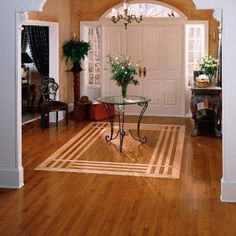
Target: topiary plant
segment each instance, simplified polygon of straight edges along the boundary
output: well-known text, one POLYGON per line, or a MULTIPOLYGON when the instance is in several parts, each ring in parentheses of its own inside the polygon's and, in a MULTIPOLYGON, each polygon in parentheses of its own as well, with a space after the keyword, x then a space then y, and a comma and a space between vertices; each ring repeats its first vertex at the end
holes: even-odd
POLYGON ((81 119, 81 109, 82 109, 79 102, 80 100, 80 73, 83 69, 81 67, 81 62, 86 58, 84 57, 88 55, 88 51, 90 50, 90 45, 88 42, 80 41, 78 36, 74 35, 75 36, 71 39, 65 42, 63 46, 63 53, 66 58, 66 63, 69 61, 73 63, 73 67, 71 69, 72 73, 73 71, 74 79, 74 117, 77 121, 81 119))
POLYGON ((88 51, 90 50, 90 44, 87 42, 81 41, 80 42, 79 37, 75 36, 73 38, 68 41, 64 43, 63 48, 63 53, 66 58, 66 62, 71 61, 73 64, 72 72, 77 73, 81 72, 83 70, 81 67, 81 62, 86 58, 84 57, 88 55, 88 51))

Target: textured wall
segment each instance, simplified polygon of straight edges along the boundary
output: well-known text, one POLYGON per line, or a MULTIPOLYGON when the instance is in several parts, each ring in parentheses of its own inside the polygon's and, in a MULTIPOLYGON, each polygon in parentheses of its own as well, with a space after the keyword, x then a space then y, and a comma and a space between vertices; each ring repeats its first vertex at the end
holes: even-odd
POLYGON ((72 77, 71 73, 65 72, 68 68, 65 65, 62 54, 62 46, 65 40, 69 39, 71 36, 71 0, 48 0, 44 6, 43 11, 44 12, 32 12, 29 14, 29 18, 33 20, 51 21, 60 23, 59 24, 59 52, 60 56, 59 73, 60 79, 59 77, 60 85, 60 99, 64 101, 69 103, 73 101, 73 92, 72 77))
MULTIPOLYGON (((124 1, 122 0, 82 0, 72 0, 72 28, 75 32, 79 33, 79 25, 80 21, 90 21, 94 20, 94 21, 98 20, 101 15, 106 11, 111 8, 115 5, 119 4, 124 1)), ((209 51, 211 55, 216 56, 217 50, 217 41, 216 36, 218 32, 218 24, 212 16, 213 12, 212 10, 196 10, 196 7, 192 0, 162 0, 158 2, 163 2, 171 5, 175 7, 181 11, 187 16, 189 20, 209 20, 209 26, 210 34, 209 41, 210 39, 209 46, 209 51)))

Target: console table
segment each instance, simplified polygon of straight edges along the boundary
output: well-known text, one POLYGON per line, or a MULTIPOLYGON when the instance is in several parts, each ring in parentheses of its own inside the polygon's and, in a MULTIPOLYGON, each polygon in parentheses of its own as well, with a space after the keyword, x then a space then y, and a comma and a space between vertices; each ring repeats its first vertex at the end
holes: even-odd
POLYGON ((215 120, 214 124, 215 128, 215 134, 218 138, 222 136, 220 130, 219 131, 219 126, 221 126, 222 112, 222 97, 221 99, 222 88, 220 87, 213 87, 201 88, 193 87, 191 88, 192 94, 190 104, 192 115, 193 120, 194 118, 194 125, 195 125, 194 129, 192 133, 193 136, 197 136, 199 133, 197 119, 197 114, 198 110, 197 108, 197 104, 202 103, 207 100, 211 107, 215 112, 215 120))
POLYGON ((147 138, 145 137, 141 137, 140 132, 140 126, 142 118, 148 106, 148 104, 151 100, 151 99, 143 97, 137 96, 127 96, 127 98, 124 98, 120 96, 112 96, 108 97, 102 97, 96 100, 104 104, 106 110, 109 118, 111 130, 111 132, 109 136, 108 134, 105 138, 106 141, 109 142, 115 139, 119 136, 120 140, 120 152, 122 152, 123 142, 125 136, 126 136, 130 133, 133 138, 138 141, 142 143, 146 143, 147 142, 147 138), (141 107, 142 107, 141 112, 138 118, 137 127, 137 137, 130 131, 132 130, 125 130, 124 124, 125 116, 125 106, 129 105, 133 105, 136 104, 141 107), (110 109, 111 105, 115 105, 117 106, 119 127, 117 132, 114 136, 114 117, 112 112, 110 109))

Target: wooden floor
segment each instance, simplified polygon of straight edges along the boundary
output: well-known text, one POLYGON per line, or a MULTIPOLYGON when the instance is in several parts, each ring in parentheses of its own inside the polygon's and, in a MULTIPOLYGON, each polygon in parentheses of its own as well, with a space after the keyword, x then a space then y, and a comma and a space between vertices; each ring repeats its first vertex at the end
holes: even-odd
MULTIPOLYGON (((23 134, 23 162, 25 173, 25 186, 19 190, 0 190, 0 235, 75 235, 108 236, 149 235, 162 236, 171 235, 176 236, 195 235, 232 236, 236 235, 236 204, 220 203, 220 181, 222 174, 221 140, 213 137, 198 137, 192 138, 190 134, 192 126, 191 119, 161 118, 144 117, 144 123, 181 124, 186 125, 186 132, 181 174, 180 179, 176 180, 118 176, 70 173, 35 171, 35 167, 47 158, 83 128, 88 123, 80 123, 70 120, 68 128, 62 122, 58 127, 42 130, 38 127, 27 129, 23 134)), ((135 117, 129 117, 129 122, 135 121, 135 117)))

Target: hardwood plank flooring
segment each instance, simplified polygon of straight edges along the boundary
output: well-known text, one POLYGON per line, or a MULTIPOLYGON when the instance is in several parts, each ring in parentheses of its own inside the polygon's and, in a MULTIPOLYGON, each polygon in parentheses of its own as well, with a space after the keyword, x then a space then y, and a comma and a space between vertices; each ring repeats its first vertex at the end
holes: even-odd
MULTIPOLYGON (((236 235, 236 204, 220 203, 220 181, 222 174, 221 140, 207 136, 196 137, 192 138, 190 134, 193 125, 191 119, 177 118, 144 117, 144 123, 175 124, 186 125, 186 132, 181 174, 180 179, 176 180, 135 177, 56 172, 34 171, 35 168, 88 124, 87 122, 77 122, 70 119, 68 127, 61 123, 58 128, 54 126, 43 130, 38 127, 26 130, 23 135, 23 162, 25 174, 25 186, 19 190, 0 189, 0 235, 56 235, 127 236, 133 235, 164 236, 168 235, 179 236, 192 236, 219 235, 232 236, 236 235)), ((135 122, 136 117, 129 117, 127 122, 135 122)), ((106 151, 98 148, 97 152, 103 152, 106 156, 106 151)))

